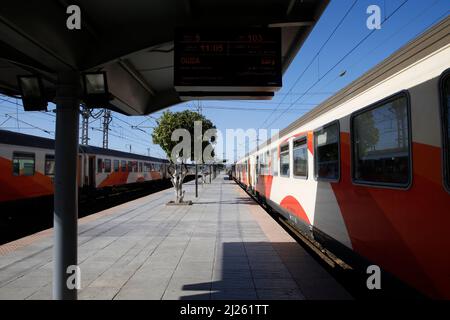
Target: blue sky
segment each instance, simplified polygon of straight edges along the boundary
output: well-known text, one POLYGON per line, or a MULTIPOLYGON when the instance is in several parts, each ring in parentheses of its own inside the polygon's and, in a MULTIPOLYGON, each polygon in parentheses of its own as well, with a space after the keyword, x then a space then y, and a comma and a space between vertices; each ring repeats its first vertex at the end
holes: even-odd
MULTIPOLYGON (((291 65, 283 77, 283 87, 271 101, 201 101, 202 113, 208 118, 221 130, 241 128, 245 130, 251 128, 282 129, 373 67, 405 44, 449 14, 450 0, 360 0, 353 6, 354 0, 331 0, 328 7, 291 65), (384 22, 381 29, 373 32, 366 27, 367 14, 366 10, 369 5, 378 5, 381 9, 384 22), (344 16, 351 7, 352 9, 326 45, 315 59, 319 50, 344 16), (370 36, 356 48, 354 47, 371 32, 370 36), (352 53, 334 67, 348 52, 352 53), (340 75, 345 71, 345 76, 340 75)), ((110 137, 110 149, 129 151, 131 143, 131 152, 148 155, 149 151, 152 156, 162 157, 164 153, 159 147, 151 143, 151 129, 155 124, 155 119, 161 115, 162 110, 148 117, 127 117, 113 112, 110 137), (131 127, 140 125, 140 130, 131 127)), ((22 107, 12 99, 5 101, 6 97, 0 96, 0 128, 40 136, 54 138, 55 118, 54 113, 31 112, 25 113, 22 107)), ((90 119, 90 145, 102 146, 101 119, 90 119)), ((197 108, 199 102, 193 101, 168 108, 173 111, 197 108)), ((243 155, 246 146, 240 145, 238 149, 238 157, 243 155)), ((49 104, 49 110, 54 109, 55 105, 49 104)))

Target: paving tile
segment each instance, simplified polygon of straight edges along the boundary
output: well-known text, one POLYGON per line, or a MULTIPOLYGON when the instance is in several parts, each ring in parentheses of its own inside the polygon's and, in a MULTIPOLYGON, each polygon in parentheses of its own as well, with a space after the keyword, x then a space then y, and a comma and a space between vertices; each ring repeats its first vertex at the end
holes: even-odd
POLYGON ((257 289, 257 293, 258 299, 265 300, 305 300, 305 297, 299 289, 257 289))
POLYGON ((335 280, 331 278, 324 278, 320 279, 313 279, 308 282, 298 283, 301 291, 307 299, 318 300, 351 300, 353 299, 351 295, 335 280))
MULTIPOLYGON (((269 216, 234 184, 220 178, 200 188, 200 196, 191 207, 169 207, 164 205, 172 196, 172 190, 159 192, 107 210, 100 216, 94 215, 89 217, 89 222, 81 223, 79 229, 79 259, 82 289, 79 293, 79 299, 302 299, 338 298, 346 299, 351 296, 298 244, 269 216)), ((0 299, 50 299, 52 292, 51 284, 53 267, 52 254, 52 237, 47 237, 0 257, 0 299)), ((193 199, 193 184, 186 184, 186 199, 193 199)))
POLYGON ((257 300, 257 295, 255 290, 253 289, 242 289, 242 288, 238 290, 230 289, 232 290, 224 289, 220 290, 211 292, 211 299, 214 300, 257 300))
POLYGON ((255 287, 258 289, 298 289, 297 283, 291 278, 283 278, 279 279, 267 278, 255 278, 254 281, 255 287))
POLYGON ((162 299, 165 300, 210 300, 210 291, 204 290, 195 291, 189 290, 169 290, 167 291, 166 291, 162 299))
POLYGON ((50 284, 42 288, 27 298, 27 300, 52 300, 52 285, 50 284))
POLYGON ((34 277, 27 275, 22 277, 21 277, 13 281, 9 282, 8 286, 10 286, 22 288, 39 288, 44 286, 50 283, 51 279, 50 277, 40 277, 34 276, 34 277))
POLYGON ((254 282, 252 278, 224 278, 226 279, 213 281, 212 284, 212 290, 229 289, 251 289, 255 288, 254 282))
POLYGON ((39 291, 39 288, 29 288, 11 286, 7 285, 8 286, 1 287, 0 290, 0 300, 21 300, 25 299, 30 296, 39 291))
POLYGON ((105 288, 107 287, 98 288, 88 287, 81 290, 78 295, 78 299, 81 300, 110 300, 114 297, 118 290, 115 288, 105 288))

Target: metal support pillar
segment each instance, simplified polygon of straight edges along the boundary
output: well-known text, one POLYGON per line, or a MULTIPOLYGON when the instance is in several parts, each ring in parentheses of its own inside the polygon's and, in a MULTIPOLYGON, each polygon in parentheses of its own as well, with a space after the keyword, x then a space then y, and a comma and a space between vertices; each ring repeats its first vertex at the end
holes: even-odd
POLYGON ((81 110, 82 118, 82 127, 81 144, 84 145, 88 145, 89 141, 89 126, 90 110, 87 106, 83 105, 81 110))
POLYGON ((53 294, 53 299, 77 299, 77 289, 70 285, 75 278, 72 268, 77 266, 77 221, 78 217, 77 176, 78 141, 79 131, 79 110, 80 80, 78 72, 66 72, 58 75, 58 81, 56 101, 57 110, 56 115, 55 156, 54 205, 54 245, 53 294))
POLYGON ((195 164, 195 197, 198 198, 198 164, 195 164))
POLYGON ((111 111, 104 109, 103 124, 103 147, 104 149, 108 149, 109 143, 109 126, 112 120, 111 117, 111 111))

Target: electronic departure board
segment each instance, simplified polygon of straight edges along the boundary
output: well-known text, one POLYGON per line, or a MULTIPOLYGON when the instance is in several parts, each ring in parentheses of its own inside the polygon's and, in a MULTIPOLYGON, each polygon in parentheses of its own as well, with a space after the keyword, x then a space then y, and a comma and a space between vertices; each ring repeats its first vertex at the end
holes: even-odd
POLYGON ((175 33, 174 62, 174 83, 176 91, 214 91, 223 92, 258 91, 273 92, 279 90, 282 85, 281 60, 281 32, 279 28, 220 29, 210 28, 206 29, 190 28, 178 28, 175 33))

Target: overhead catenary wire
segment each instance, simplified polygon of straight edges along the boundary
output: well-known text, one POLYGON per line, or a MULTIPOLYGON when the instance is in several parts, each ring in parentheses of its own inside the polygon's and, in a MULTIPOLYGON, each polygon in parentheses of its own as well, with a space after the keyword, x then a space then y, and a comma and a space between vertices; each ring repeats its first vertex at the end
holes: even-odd
MULTIPOLYGON (((152 141, 134 133, 141 132, 147 135, 151 133, 145 132, 140 127, 137 131, 134 125, 129 122, 116 117, 114 118, 126 124, 129 128, 122 126, 119 127, 127 134, 125 136, 122 132, 122 136, 114 135, 118 138, 123 138, 125 140, 129 140, 140 145, 145 144, 152 148, 152 152, 155 154, 161 153, 155 147, 154 145, 150 145, 152 141)), ((7 108, 8 112, 12 112, 16 113, 15 115, 5 113, 6 118, 0 126, 2 126, 12 119, 17 119, 17 104, 21 107, 24 106, 18 101, 16 105, 13 101, 10 101, 2 96, 0 96, 0 101, 6 103, 0 106, 7 108)), ((46 121, 50 121, 54 124, 56 115, 51 111, 39 111, 35 112, 19 112, 19 114, 33 115, 33 118, 40 115, 47 116, 46 121)), ((102 130, 91 126, 94 124, 99 122, 102 118, 103 109, 97 112, 93 112, 90 109, 90 115, 94 119, 89 122, 89 128, 95 131, 100 131, 102 130)), ((28 130, 34 129, 51 135, 54 134, 54 131, 34 125, 28 122, 19 119, 19 122, 27 125, 29 127, 19 127, 28 130)), ((146 117, 145 121, 148 121, 156 119, 154 116, 144 116, 146 117)), ((8 129, 17 129, 17 127, 8 126, 8 129)), ((43 121, 44 117, 40 120, 43 121)))
MULTIPOLYGON (((378 29, 374 29, 364 37, 349 51, 338 61, 324 74, 304 92, 308 92, 313 88, 329 74, 343 61, 349 56, 377 30, 378 29)), ((406 0, 403 2, 388 16, 386 18, 382 23, 382 25, 385 23, 403 7, 409 0, 406 0)), ((269 127, 272 125, 286 113, 286 111, 282 113, 266 126, 269 127)), ((292 106, 293 105, 299 102, 304 96, 304 95, 296 99, 287 110, 290 110, 292 106)))
POLYGON ((51 135, 52 133, 53 135, 54 131, 47 130, 29 123, 19 119, 15 117, 8 114, 5 115, 8 117, 14 119, 19 122, 22 123, 23 123, 38 130, 39 130, 51 135))
MULTIPOLYGON (((240 111, 255 112, 270 112, 275 110, 277 109, 271 108, 249 108, 237 107, 217 106, 203 106, 204 109, 220 110, 233 111, 237 111, 242 112, 240 111)), ((310 110, 310 108, 297 108, 294 110, 292 110, 292 112, 296 112, 300 110, 310 110)), ((283 111, 287 109, 285 109, 279 109, 276 111, 283 111)))
MULTIPOLYGON (((409 26, 419 18, 423 16, 431 10, 435 5, 444 0, 436 0, 424 10, 420 11, 420 13, 411 19, 399 29, 397 30, 387 37, 382 39, 379 43, 364 53, 362 58, 357 60, 356 62, 345 68, 348 71, 358 65, 367 58, 366 56, 370 55, 378 49, 384 46, 388 42, 409 26)), ((445 17, 449 15, 450 10, 448 10, 442 15, 441 15, 436 19, 431 22, 425 29, 427 29, 432 26, 445 17)), ((319 89, 327 88, 338 79, 340 78, 339 75, 332 79, 324 85, 319 89)), ((420 33, 413 35, 415 37, 423 31, 418 32, 420 33)))
MULTIPOLYGON (((317 58, 328 43, 332 38, 336 32, 338 30, 355 6, 359 0, 355 0, 346 12, 329 36, 322 45, 317 52, 305 69, 297 78, 294 83, 289 90, 287 95, 283 97, 283 98, 280 103, 284 101, 287 96, 291 93, 298 83, 303 77, 317 58)), ((265 125, 275 112, 275 110, 264 120, 264 121, 261 126, 262 128, 265 125)), ((277 109, 280 105, 279 103, 275 109, 277 109)))

